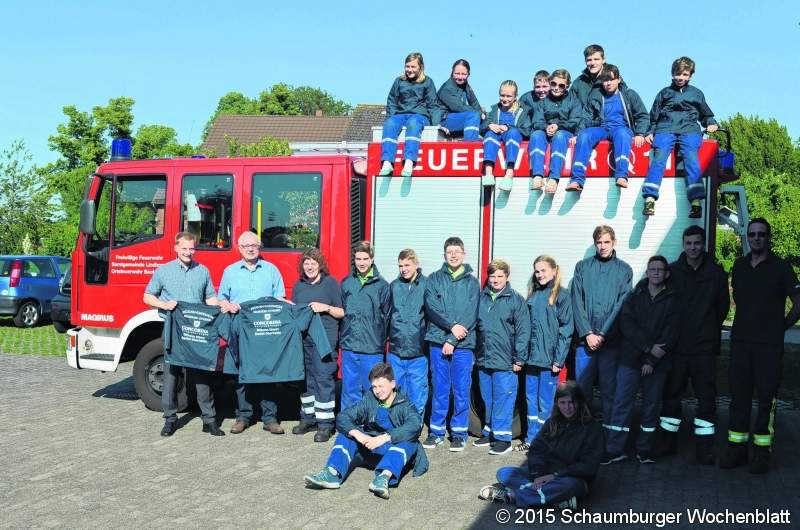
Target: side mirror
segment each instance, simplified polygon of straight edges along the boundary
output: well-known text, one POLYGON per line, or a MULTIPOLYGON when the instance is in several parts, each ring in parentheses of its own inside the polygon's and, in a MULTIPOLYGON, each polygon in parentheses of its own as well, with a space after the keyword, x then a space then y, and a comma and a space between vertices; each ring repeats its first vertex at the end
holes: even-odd
POLYGON ((90 199, 85 199, 81 201, 80 212, 79 231, 84 234, 89 235, 93 235, 95 232, 95 216, 96 214, 95 201, 90 199))

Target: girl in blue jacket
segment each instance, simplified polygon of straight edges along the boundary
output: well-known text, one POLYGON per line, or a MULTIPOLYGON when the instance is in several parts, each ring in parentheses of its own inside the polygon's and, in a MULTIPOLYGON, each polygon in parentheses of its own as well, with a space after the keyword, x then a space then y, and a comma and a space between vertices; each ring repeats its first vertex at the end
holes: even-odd
POLYGON ((463 59, 458 59, 453 65, 450 79, 441 86, 438 92, 438 103, 442 114, 441 129, 445 134, 450 135, 455 132, 463 131, 463 140, 468 141, 475 141, 479 140, 480 123, 483 116, 481 107, 474 92, 468 82, 470 71, 469 62, 463 59))
POLYGON ((476 358, 481 393, 485 406, 485 424, 482 431, 482 437, 473 442, 474 447, 491 446, 489 454, 498 455, 511 451, 512 422, 518 384, 518 375, 527 358, 530 338, 530 319, 525 301, 509 284, 510 266, 502 260, 493 260, 488 265, 486 286, 480 296, 478 318, 478 354, 476 358))
POLYGON ((405 125, 406 131, 403 153, 403 168, 401 174, 404 178, 411 176, 414 164, 417 160, 422 130, 426 125, 430 125, 437 110, 437 93, 433 81, 425 75, 423 56, 419 53, 410 53, 405 60, 404 74, 395 79, 388 96, 386 110, 387 118, 384 123, 383 128, 380 176, 392 175, 399 135, 405 125))
POLYGON ((530 291, 527 302, 531 323, 531 337, 526 370, 527 430, 525 441, 514 449, 520 451, 527 451, 541 427, 550 416, 554 395, 560 372, 564 365, 569 349, 573 332, 573 322, 571 300, 568 290, 561 286, 561 274, 560 269, 554 258, 543 254, 535 259, 530 291))
POLYGON ((530 127, 530 111, 517 101, 518 87, 514 80, 505 80, 500 86, 498 103, 493 105, 481 124, 481 131, 484 137, 484 173, 482 181, 483 186, 495 186, 494 167, 501 145, 505 145, 505 172, 504 177, 498 185, 499 190, 512 191, 514 168, 519 152, 520 144, 523 138, 528 136, 530 127))

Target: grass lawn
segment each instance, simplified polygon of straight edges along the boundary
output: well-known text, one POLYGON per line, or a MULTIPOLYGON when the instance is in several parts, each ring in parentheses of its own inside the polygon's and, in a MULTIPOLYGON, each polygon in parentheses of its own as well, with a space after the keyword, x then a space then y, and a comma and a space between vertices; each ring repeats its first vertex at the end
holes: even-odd
POLYGON ((59 356, 65 355, 66 341, 66 335, 57 333, 54 328, 49 322, 30 329, 23 329, 15 327, 11 318, 0 318, 0 353, 15 354, 25 354, 59 356))

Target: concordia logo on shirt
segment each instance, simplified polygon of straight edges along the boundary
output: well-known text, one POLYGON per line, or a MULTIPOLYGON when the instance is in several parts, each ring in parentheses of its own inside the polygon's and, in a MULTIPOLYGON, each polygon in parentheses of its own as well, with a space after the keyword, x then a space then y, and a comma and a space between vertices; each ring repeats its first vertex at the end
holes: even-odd
POLYGON ((200 321, 196 320, 194 322, 193 320, 193 325, 196 329, 197 328, 201 325, 200 321))

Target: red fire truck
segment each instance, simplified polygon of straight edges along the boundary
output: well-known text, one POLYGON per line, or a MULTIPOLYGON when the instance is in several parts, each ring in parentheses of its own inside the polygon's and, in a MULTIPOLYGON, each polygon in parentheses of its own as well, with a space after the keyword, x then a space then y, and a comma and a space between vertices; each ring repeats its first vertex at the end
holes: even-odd
MULTIPOLYGON (((289 291, 297 278, 297 261, 304 247, 315 245, 323 251, 336 278, 349 274, 351 246, 361 238, 375 242, 377 268, 391 281, 395 275, 397 251, 414 247, 427 274, 441 266, 443 240, 456 234, 466 242, 467 258, 483 282, 488 261, 500 257, 512 265, 511 285, 526 294, 534 257, 546 253, 556 257, 568 283, 576 262, 594 252, 590 233, 597 224, 611 224, 617 232, 617 253, 633 267, 635 280, 642 276, 648 257, 658 253, 675 260, 681 251, 681 231, 692 222, 707 228, 709 249, 713 252, 719 192, 730 192, 737 196, 738 223, 732 223, 741 230, 747 214, 741 186, 719 187, 734 178, 729 153, 712 140, 705 140, 699 153, 707 192, 703 219, 689 219, 684 180, 673 156, 669 163, 655 217, 643 218, 640 190, 648 164, 648 150, 634 148, 629 188, 618 189, 609 175, 609 146, 603 141, 593 153, 583 193, 565 193, 565 178, 554 196, 528 190, 528 150, 522 148, 511 193, 481 186, 481 143, 423 142, 413 177, 379 177, 380 143, 370 144, 366 162, 345 155, 266 158, 192 158, 114 161, 102 165, 89 177, 81 210, 80 233, 72 259, 72 322, 78 327, 68 333, 67 363, 74 368, 115 371, 120 362, 133 361, 136 388, 147 407, 159 410, 162 371, 162 322, 156 311, 142 304, 142 293, 155 267, 174 258, 173 235, 183 229, 199 235, 195 259, 208 267, 217 287, 224 267, 241 258, 234 243, 241 232, 254 229, 263 243, 262 257, 278 266, 289 291)), ((569 158, 564 173, 569 175, 569 158)))

